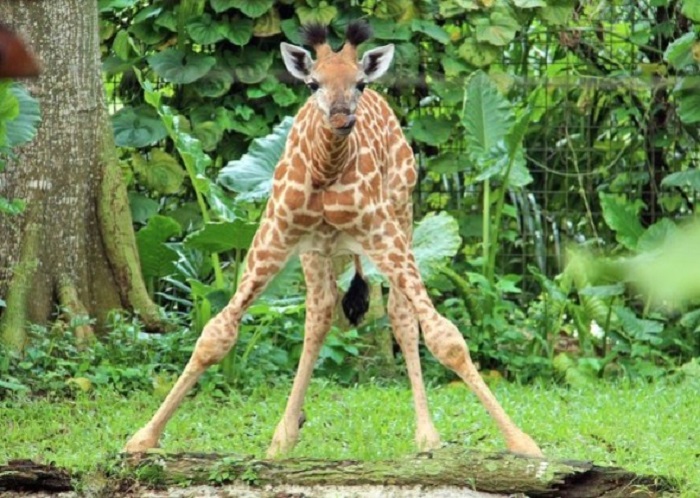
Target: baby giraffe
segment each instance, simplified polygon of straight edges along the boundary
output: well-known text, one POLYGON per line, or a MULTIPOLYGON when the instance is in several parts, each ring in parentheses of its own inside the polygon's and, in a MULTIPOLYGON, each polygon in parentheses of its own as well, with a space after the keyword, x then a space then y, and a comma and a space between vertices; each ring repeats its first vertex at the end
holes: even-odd
MULTIPOLYGON (((205 326, 185 369, 153 418, 128 441, 126 452, 141 452, 156 446, 168 420, 206 368, 222 359, 236 342, 239 323, 245 311, 292 254, 299 252, 307 288, 305 331, 303 353, 283 417, 278 424, 267 455, 273 457, 291 451, 299 437, 299 418, 312 370, 331 324, 338 292, 331 257, 340 253, 365 254, 390 281, 388 311, 393 331, 405 359, 416 411, 416 444, 421 451, 439 447, 440 440, 429 413, 419 358, 419 322, 427 348, 442 364, 456 372, 473 391, 496 422, 510 451, 536 457, 543 456, 535 442, 512 422, 480 376, 470 358, 466 342, 457 328, 435 310, 423 283, 411 250, 412 222, 411 193, 417 178, 414 155, 394 114, 382 95, 365 87, 386 73, 394 54, 393 44, 367 50, 359 61, 356 48, 371 36, 368 24, 354 21, 347 27, 345 45, 336 53, 327 42, 327 28, 315 25, 304 28, 305 42, 315 50, 316 60, 305 49, 282 42, 281 53, 288 71, 307 85, 312 95, 296 115, 284 152, 275 170, 271 196, 247 257, 246 267, 238 289, 227 306, 205 326)), ((356 276, 343 303, 346 314, 356 323, 366 309, 367 286, 356 256, 356 276)))

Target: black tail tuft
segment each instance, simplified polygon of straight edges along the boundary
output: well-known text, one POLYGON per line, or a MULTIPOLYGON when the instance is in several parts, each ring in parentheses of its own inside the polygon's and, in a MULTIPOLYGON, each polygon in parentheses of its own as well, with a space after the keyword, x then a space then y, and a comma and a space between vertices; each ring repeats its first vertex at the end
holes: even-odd
POLYGON ((356 273, 347 292, 342 299, 342 306, 345 315, 351 324, 355 326, 359 324, 369 308, 369 286, 366 280, 364 280, 360 274, 356 273))

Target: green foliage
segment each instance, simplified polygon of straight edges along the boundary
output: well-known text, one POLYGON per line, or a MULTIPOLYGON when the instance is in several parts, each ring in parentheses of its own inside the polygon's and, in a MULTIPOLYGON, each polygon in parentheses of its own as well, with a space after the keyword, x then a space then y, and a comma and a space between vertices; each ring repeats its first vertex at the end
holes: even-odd
POLYGON ((221 169, 218 178, 219 183, 238 194, 236 198, 239 202, 251 202, 260 201, 268 197, 272 186, 272 176, 276 165, 284 150, 287 137, 293 123, 293 119, 288 117, 275 127, 270 135, 255 139, 246 153, 239 159, 231 161, 221 169))
MULTIPOLYGON (((41 118, 40 110, 38 101, 32 97, 22 85, 6 81, 0 80, 0 174, 5 170, 7 159, 13 157, 12 152, 14 148, 29 142, 35 137, 41 118)), ((25 209, 25 202, 21 199, 6 199, 0 195, 0 214, 17 215, 25 209)))
POLYGON ((112 122, 114 130, 116 144, 121 147, 130 147, 139 148, 154 144, 165 138, 167 132, 153 110, 146 106, 140 106, 138 107, 127 107, 123 108, 112 116, 112 122))
MULTIPOLYGON (((152 244, 162 269, 148 270, 154 295, 199 330, 234 293, 245 253, 270 191, 272 172, 283 149, 294 112, 309 94, 302 85, 288 84, 278 47, 284 39, 300 45, 299 25, 312 21, 330 23, 330 42, 337 47, 348 19, 367 17, 376 35, 370 46, 392 42, 397 47, 393 67, 377 88, 387 96, 414 148, 421 169, 416 204, 415 250, 435 302, 465 333, 478 363, 523 380, 554 374, 578 386, 597 377, 624 374, 652 378, 697 354, 692 294, 684 290, 677 316, 646 293, 640 281, 658 281, 668 268, 664 252, 692 267, 670 244, 691 239, 681 228, 683 217, 693 210, 698 190, 696 124, 700 121, 698 20, 694 1, 683 0, 674 11, 663 0, 644 7, 630 2, 580 5, 572 0, 475 0, 356 2, 199 0, 175 2, 100 1, 105 66, 114 82, 107 86, 118 110, 114 122, 130 192, 132 213, 139 226, 164 222, 173 229, 152 244), (598 248, 595 257, 606 269, 588 273, 589 263, 567 256, 566 245, 598 248), (612 264, 601 248, 626 255, 622 265, 612 264), (627 268, 646 269, 630 280, 627 268)), ((228 360, 222 371, 237 383, 253 364, 276 373, 290 372, 302 340, 303 306, 279 304, 304 294, 298 267, 290 266, 271 289, 260 314, 253 310, 241 339, 245 360, 228 360)), ((333 334, 329 340, 342 342, 322 354, 322 368, 343 379, 353 379, 353 337, 333 334)), ((431 376, 445 376, 445 371, 428 361, 431 376)), ((691 289, 687 284, 670 278, 671 287, 691 289)))

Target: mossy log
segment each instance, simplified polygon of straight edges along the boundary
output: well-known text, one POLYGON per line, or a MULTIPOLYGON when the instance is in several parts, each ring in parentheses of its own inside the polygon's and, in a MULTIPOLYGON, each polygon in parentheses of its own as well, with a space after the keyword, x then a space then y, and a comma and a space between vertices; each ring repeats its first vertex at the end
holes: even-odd
POLYGON ((51 464, 46 465, 36 463, 30 460, 11 460, 5 465, 0 465, 0 494, 4 491, 31 492, 55 492, 70 491, 72 488, 71 476, 69 472, 51 464))
MULTIPOLYGON (((597 466, 587 462, 559 461, 524 458, 509 454, 493 454, 476 452, 454 447, 449 447, 437 451, 389 461, 324 460, 308 458, 277 460, 261 460, 250 457, 208 454, 178 454, 152 453, 138 457, 126 456, 110 467, 105 482, 112 490, 112 496, 119 496, 118 489, 129 489, 129 496, 139 496, 137 489, 150 488, 147 496, 235 496, 258 497, 283 496, 323 497, 364 496, 460 496, 483 497, 509 496, 574 498, 655 497, 673 489, 663 477, 641 476, 620 468, 597 466), (216 494, 219 488, 224 494, 216 494)), ((0 490, 35 490, 58 491, 70 489, 71 477, 65 470, 24 462, 0 466, 0 490)), ((80 481, 79 476, 72 476, 75 483, 80 481)))
MULTIPOLYGON (((584 498, 589 497, 653 497, 671 489, 666 479, 659 477, 640 476, 620 468, 597 466, 587 462, 559 461, 526 458, 508 454, 490 454, 449 447, 437 451, 395 460, 375 462, 347 460, 340 461, 303 458, 270 461, 244 457, 202 454, 150 454, 137 461, 130 458, 125 459, 125 467, 130 469, 128 473, 139 482, 165 486, 238 483, 247 484, 249 488, 286 485, 316 488, 323 486, 359 487, 364 486, 401 487, 455 487, 495 495, 521 494, 530 497, 584 498)), ((323 494, 304 492, 304 496, 323 496, 323 494)))

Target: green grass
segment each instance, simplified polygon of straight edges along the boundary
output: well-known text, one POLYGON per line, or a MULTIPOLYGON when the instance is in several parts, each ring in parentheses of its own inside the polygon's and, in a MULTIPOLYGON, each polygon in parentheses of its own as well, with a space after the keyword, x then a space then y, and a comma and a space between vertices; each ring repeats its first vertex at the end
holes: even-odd
MULTIPOLYGON (((514 419, 540 443, 545 453, 552 458, 591 460, 598 464, 622 466, 640 473, 666 475, 680 483, 684 496, 700 497, 700 437, 696 429, 700 420, 699 381, 690 379, 683 382, 634 385, 600 383, 581 389, 550 385, 518 386, 501 382, 494 387, 497 396, 514 419)), ((127 399, 105 391, 67 400, 19 399, 0 402, 0 420, 9 430, 0 431, 0 462, 17 457, 51 462, 77 470, 87 470, 120 449, 130 434, 147 420, 160 401, 148 393, 135 393, 127 399)), ((294 455, 327 458, 385 459, 412 453, 414 424, 411 397, 409 388, 366 385, 346 390, 322 381, 312 383, 306 405, 307 421, 294 455)), ((161 443, 166 451, 228 452, 263 456, 286 400, 287 389, 262 387, 246 398, 234 395, 223 401, 202 394, 187 400, 171 422, 161 443)), ((435 423, 443 439, 483 450, 503 450, 503 444, 488 416, 471 394, 461 384, 430 388, 429 396, 435 423)))

